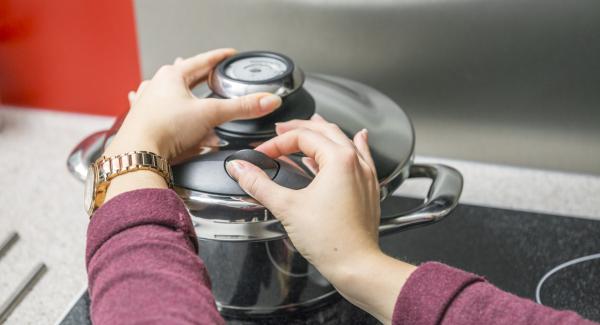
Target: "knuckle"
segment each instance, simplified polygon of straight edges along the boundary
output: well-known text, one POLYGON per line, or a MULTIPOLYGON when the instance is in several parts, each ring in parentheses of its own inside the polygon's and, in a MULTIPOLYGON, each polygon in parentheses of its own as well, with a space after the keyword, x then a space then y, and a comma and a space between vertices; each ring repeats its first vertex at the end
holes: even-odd
POLYGON ((339 135, 343 135, 346 139, 346 136, 341 129, 337 124, 329 123, 328 124, 327 129, 333 134, 339 135))
POLYGON ((309 136, 315 133, 311 130, 305 127, 301 126, 295 130, 299 135, 300 136, 309 136))
POLYGON ((317 133, 312 130, 304 127, 299 127, 299 128, 294 130, 298 139, 302 141, 308 140, 309 139, 315 136, 316 134, 317 133))
POLYGON ((338 131, 336 130, 340 130, 339 126, 336 124, 328 122, 326 122, 326 127, 331 130, 338 131))
POLYGON ((145 88, 146 88, 149 83, 149 81, 148 80, 144 80, 146 81, 141 82, 138 87, 136 93, 135 91, 136 95, 140 92, 145 88))
POLYGON ((157 73, 157 75, 172 75, 177 74, 178 70, 174 65, 164 65, 160 67, 157 73))
POLYGON ((241 97, 239 100, 239 108, 241 112, 244 116, 250 116, 253 114, 256 101, 255 99, 249 96, 244 96, 246 97, 241 97))
POLYGON ((356 168, 356 167, 359 162, 358 157, 356 153, 353 149, 349 148, 342 148, 338 153, 338 154, 340 161, 344 167, 353 169, 356 168))
POLYGON ((247 173, 245 177, 244 177, 240 180, 240 184, 250 195, 254 196, 258 195, 259 187, 259 179, 256 175, 247 173))
POLYGON ((158 69, 157 74, 164 74, 170 71, 171 67, 170 65, 164 65, 162 66, 158 69))

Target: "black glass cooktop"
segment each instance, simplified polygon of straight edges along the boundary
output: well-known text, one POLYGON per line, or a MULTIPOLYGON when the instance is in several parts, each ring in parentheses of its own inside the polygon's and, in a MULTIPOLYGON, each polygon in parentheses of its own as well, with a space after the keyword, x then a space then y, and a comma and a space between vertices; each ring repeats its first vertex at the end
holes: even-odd
MULTIPOLYGON (((502 289, 523 297, 534 299, 536 286, 542 276, 556 266, 573 259, 600 252, 600 221, 467 205, 459 205, 453 213, 438 223, 387 236, 382 239, 382 247, 387 253, 410 262, 438 261, 485 276, 489 281, 502 289)), ((574 310, 589 319, 600 321, 600 260, 581 263, 564 269, 549 277, 542 288, 541 298, 544 303, 555 308, 574 310)), ((374 319, 338 296, 329 304, 311 312, 287 315, 283 318, 262 319, 253 321, 228 319, 229 324, 378 324, 374 319)), ((88 315, 89 299, 86 292, 77 302, 60 324, 90 324, 88 315)), ((415 206, 415 199, 392 197, 384 202, 382 215, 415 206)))

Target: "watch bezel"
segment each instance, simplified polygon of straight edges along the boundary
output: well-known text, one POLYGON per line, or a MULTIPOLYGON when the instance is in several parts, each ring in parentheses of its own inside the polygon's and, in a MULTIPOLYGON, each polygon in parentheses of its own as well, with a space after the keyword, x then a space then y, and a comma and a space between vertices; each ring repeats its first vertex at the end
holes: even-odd
POLYGON ((91 163, 88 168, 88 172, 86 178, 85 194, 89 195, 90 202, 85 202, 86 211, 90 217, 95 210, 96 204, 97 189, 98 177, 97 168, 95 163, 91 163), (93 177, 93 182, 88 182, 88 177, 93 177))

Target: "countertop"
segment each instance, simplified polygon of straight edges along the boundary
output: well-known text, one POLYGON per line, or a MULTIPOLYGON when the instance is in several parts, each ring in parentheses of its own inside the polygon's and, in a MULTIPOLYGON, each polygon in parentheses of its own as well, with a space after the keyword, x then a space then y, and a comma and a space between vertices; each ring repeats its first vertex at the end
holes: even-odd
MULTIPOLYGON (((41 280, 7 320, 7 324, 52 324, 59 320, 85 286, 84 250, 87 219, 82 202, 83 185, 68 173, 66 166, 66 158, 72 148, 87 135, 95 131, 108 128, 112 122, 112 118, 17 108, 2 106, 0 110, 0 158, 0 180, 5 188, 0 195, 0 241, 12 231, 18 231, 21 239, 0 262, 0 302, 4 300, 36 263, 44 261, 50 269, 41 280)), ((455 167, 464 175, 465 183, 461 203, 585 218, 600 219, 600 176, 567 173, 419 156, 417 147, 416 162, 431 162, 442 163, 455 167)), ((396 194, 421 197, 427 188, 426 181, 410 180, 396 194)))

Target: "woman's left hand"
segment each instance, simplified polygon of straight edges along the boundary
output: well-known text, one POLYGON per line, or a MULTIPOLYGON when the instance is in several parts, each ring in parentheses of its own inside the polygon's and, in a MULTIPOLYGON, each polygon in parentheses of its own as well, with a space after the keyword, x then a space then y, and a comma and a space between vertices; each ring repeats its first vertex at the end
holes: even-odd
POLYGON ((257 93, 233 99, 198 98, 193 95, 191 88, 207 79, 209 73, 219 62, 236 53, 234 49, 218 49, 186 59, 177 59, 173 65, 166 65, 160 68, 151 80, 143 81, 136 92, 129 95, 131 108, 115 137, 106 150, 104 155, 115 155, 136 150, 150 151, 170 160, 174 159, 188 150, 197 148, 202 139, 216 126, 230 120, 256 118, 270 113, 281 105, 281 98, 268 93, 257 93))
MULTIPOLYGON (((281 98, 268 93, 258 93, 232 99, 198 98, 192 94, 191 88, 207 79, 209 73, 219 62, 236 53, 234 49, 220 49, 200 54, 188 59, 177 59, 174 64, 161 67, 151 80, 142 82, 137 91, 129 96, 131 107, 119 130, 105 151, 104 156, 112 156, 134 151, 150 151, 171 161, 182 155, 198 149, 202 141, 214 127, 231 120, 256 118, 272 112, 281 105, 281 98)), ((144 188, 167 188, 165 180, 157 174, 147 170, 140 170, 135 172, 124 174, 112 180, 106 195, 105 202, 123 192, 144 188)))

